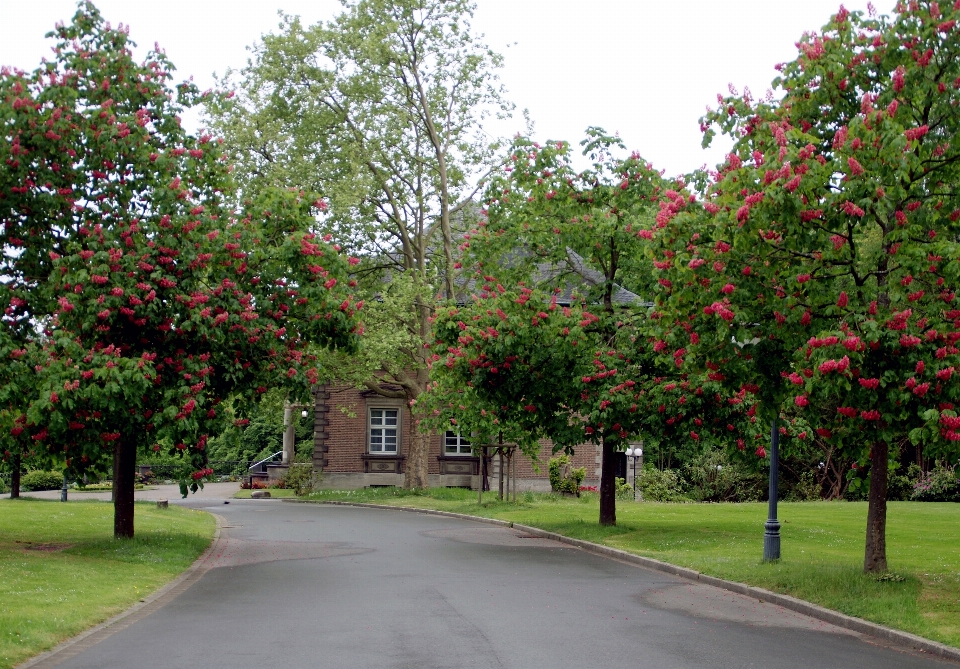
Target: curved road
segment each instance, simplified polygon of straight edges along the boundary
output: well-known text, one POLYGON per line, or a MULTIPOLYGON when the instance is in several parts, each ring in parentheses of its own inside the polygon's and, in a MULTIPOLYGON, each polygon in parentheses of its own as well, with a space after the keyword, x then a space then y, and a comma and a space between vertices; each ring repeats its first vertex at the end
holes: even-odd
POLYGON ((194 666, 235 669, 306 668, 487 668, 546 669, 626 666, 639 669, 758 668, 928 669, 958 666, 894 648, 780 608, 725 591, 603 558, 546 539, 526 538, 517 530, 429 515, 349 507, 283 503, 278 501, 234 501, 228 506, 213 500, 191 499, 179 503, 221 514, 225 520, 220 544, 199 581, 164 606, 58 665, 66 669, 155 669, 194 666))

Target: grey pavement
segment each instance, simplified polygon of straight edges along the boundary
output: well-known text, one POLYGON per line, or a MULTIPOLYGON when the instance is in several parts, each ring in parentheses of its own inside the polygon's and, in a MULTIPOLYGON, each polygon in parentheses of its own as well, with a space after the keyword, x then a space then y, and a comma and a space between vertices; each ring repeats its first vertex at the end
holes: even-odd
POLYGON ((58 665, 66 669, 205 667, 239 669, 319 667, 326 668, 593 668, 623 666, 641 669, 758 668, 927 669, 957 665, 886 646, 874 640, 751 598, 607 559, 546 539, 525 537, 519 530, 436 516, 383 510, 264 501, 192 498, 174 503, 216 512, 224 519, 221 539, 202 578, 165 606, 58 665))

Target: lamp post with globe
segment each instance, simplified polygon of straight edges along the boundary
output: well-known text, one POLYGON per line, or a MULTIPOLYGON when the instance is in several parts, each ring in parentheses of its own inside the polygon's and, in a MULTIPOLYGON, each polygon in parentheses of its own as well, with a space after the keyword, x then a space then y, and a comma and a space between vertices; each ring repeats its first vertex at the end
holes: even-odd
POLYGON ((626 452, 627 457, 631 459, 633 472, 633 483, 634 499, 636 502, 637 496, 637 472, 638 460, 642 467, 642 457, 643 453, 642 448, 642 442, 628 444, 629 446, 626 452))

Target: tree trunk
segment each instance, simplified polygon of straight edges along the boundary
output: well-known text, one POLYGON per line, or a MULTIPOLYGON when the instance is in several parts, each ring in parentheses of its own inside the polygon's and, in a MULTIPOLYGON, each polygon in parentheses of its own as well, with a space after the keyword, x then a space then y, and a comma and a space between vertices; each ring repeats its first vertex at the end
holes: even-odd
POLYGON ((21 473, 21 454, 18 452, 13 455, 13 465, 11 480, 11 489, 10 498, 15 499, 20 497, 21 473))
POLYGON ((134 500, 136 457, 136 443, 125 438, 121 438, 114 442, 114 479, 113 483, 114 497, 114 538, 134 538, 134 500))
POLYGON ((865 550, 864 572, 887 572, 887 566, 885 536, 888 477, 888 464, 889 448, 887 442, 879 441, 872 446, 868 513, 865 550))
POLYGON ((604 526, 616 526, 616 492, 615 483, 616 463, 614 455, 614 443, 605 436, 602 443, 601 460, 600 503, 599 525, 604 526))
POLYGON ((422 433, 414 418, 410 428, 410 445, 405 465, 405 471, 404 488, 409 489, 424 489, 428 487, 428 436, 422 433))

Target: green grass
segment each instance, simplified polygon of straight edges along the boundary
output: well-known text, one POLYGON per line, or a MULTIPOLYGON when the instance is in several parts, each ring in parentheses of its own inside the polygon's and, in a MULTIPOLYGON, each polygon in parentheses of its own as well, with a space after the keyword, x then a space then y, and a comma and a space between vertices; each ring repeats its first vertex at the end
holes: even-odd
POLYGON ((113 539, 113 506, 106 502, 74 501, 64 504, 57 501, 20 499, 0 501, 0 669, 8 669, 72 636, 115 615, 162 586, 186 569, 210 545, 216 522, 210 514, 176 507, 160 510, 153 504, 136 504, 136 537, 130 541, 113 539))
POLYGON ((343 492, 327 491, 313 494, 310 499, 366 502, 437 509, 512 521, 636 553, 726 579, 747 583, 804 599, 832 609, 960 647, 960 504, 899 502, 888 504, 887 551, 891 572, 904 580, 879 581, 862 573, 867 503, 826 502, 780 503, 782 561, 771 565, 762 562, 763 525, 767 514, 766 504, 677 504, 618 502, 618 526, 604 529, 598 525, 599 502, 595 493, 575 499, 543 494, 522 494, 518 504, 496 502, 495 495, 487 493, 481 506, 474 491, 432 488, 426 495, 391 489, 369 489, 343 492))
MULTIPOLYGON (((295 491, 291 489, 267 489, 272 498, 291 498, 296 497, 295 491)), ((236 499, 250 499, 253 491, 249 489, 239 489, 232 497, 236 499)))

